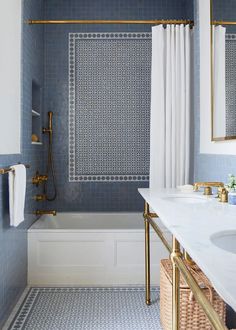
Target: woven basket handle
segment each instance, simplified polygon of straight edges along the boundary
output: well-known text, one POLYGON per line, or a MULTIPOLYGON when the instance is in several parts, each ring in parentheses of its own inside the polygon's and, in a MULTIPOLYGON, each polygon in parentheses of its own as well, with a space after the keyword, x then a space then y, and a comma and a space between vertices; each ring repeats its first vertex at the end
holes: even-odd
MULTIPOLYGON (((194 268, 194 266, 189 266, 188 264, 189 271, 195 275, 194 277, 199 281, 196 282, 200 283, 199 285, 201 289, 208 289, 209 293, 209 300, 212 304, 213 300, 213 291, 211 286, 209 285, 204 276, 200 275, 199 274, 194 268)), ((194 296, 191 290, 190 293, 189 300, 192 301, 194 300, 194 296)))

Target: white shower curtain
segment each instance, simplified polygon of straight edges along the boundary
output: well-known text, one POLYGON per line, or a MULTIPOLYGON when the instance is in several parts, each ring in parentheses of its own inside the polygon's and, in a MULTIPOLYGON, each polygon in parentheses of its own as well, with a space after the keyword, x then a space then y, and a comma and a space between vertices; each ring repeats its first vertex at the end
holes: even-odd
POLYGON ((165 29, 162 25, 152 28, 152 76, 151 99, 150 155, 150 189, 165 188, 173 188, 179 185, 189 183, 190 151, 190 120, 191 100, 190 96, 191 92, 190 80, 191 64, 191 31, 189 25, 167 25, 165 29))

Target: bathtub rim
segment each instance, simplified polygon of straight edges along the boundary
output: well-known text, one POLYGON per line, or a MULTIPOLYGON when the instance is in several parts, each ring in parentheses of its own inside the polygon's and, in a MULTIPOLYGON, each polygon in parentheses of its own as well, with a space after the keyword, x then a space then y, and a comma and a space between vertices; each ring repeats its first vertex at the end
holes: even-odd
MULTIPOLYGON (((37 221, 42 220, 45 218, 48 219, 53 216, 44 215, 40 217, 28 228, 27 232, 28 234, 45 233, 100 233, 144 233, 144 219, 143 222, 143 228, 108 228, 107 229, 103 228, 93 228, 95 229, 90 228, 86 228, 82 229, 80 228, 61 228, 57 229, 53 228, 32 228, 32 227, 37 221)), ((143 217, 143 213, 141 212, 59 212, 56 214, 61 215, 78 215, 76 214, 85 215, 122 215, 131 215, 129 214, 140 216, 138 217, 143 217)), ((168 233, 168 230, 166 228, 162 228, 162 229, 164 233, 168 233)), ((164 227, 161 221, 157 224, 161 226, 159 227, 164 227)), ((154 232, 153 228, 151 227, 149 231, 154 232)))

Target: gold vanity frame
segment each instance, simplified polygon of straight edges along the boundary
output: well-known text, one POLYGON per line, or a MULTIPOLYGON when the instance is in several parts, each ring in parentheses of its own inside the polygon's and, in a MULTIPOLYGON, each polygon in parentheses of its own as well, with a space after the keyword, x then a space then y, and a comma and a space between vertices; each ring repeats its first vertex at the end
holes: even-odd
POLYGON ((180 272, 189 286, 196 300, 202 308, 214 329, 219 330, 226 330, 228 329, 213 308, 211 304, 204 294, 196 281, 186 266, 184 260, 191 263, 192 261, 190 257, 186 251, 184 252, 181 251, 180 244, 174 236, 172 239, 172 246, 170 246, 158 225, 153 219, 158 217, 158 215, 150 212, 149 204, 145 201, 143 217, 144 217, 145 229, 145 279, 146 301, 147 306, 151 304, 150 289, 150 224, 162 242, 169 252, 172 263, 172 276, 173 280, 172 289, 172 330, 180 330, 179 322, 180 278, 180 272))
POLYGON ((211 141, 223 141, 232 140, 236 139, 236 136, 215 137, 214 136, 214 55, 213 34, 213 26, 220 25, 236 25, 236 21, 221 21, 213 20, 213 0, 210 0, 210 45, 211 69, 210 67, 211 73, 211 141))

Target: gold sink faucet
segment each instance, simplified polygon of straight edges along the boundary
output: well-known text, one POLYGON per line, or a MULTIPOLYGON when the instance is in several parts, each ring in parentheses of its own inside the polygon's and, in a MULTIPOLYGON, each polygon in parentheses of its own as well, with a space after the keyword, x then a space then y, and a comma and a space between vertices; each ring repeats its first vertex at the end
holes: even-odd
POLYGON ((195 192, 198 191, 200 187, 203 187, 204 189, 204 195, 212 195, 212 187, 224 187, 224 183, 220 182, 198 182, 194 184, 194 190, 195 192))

